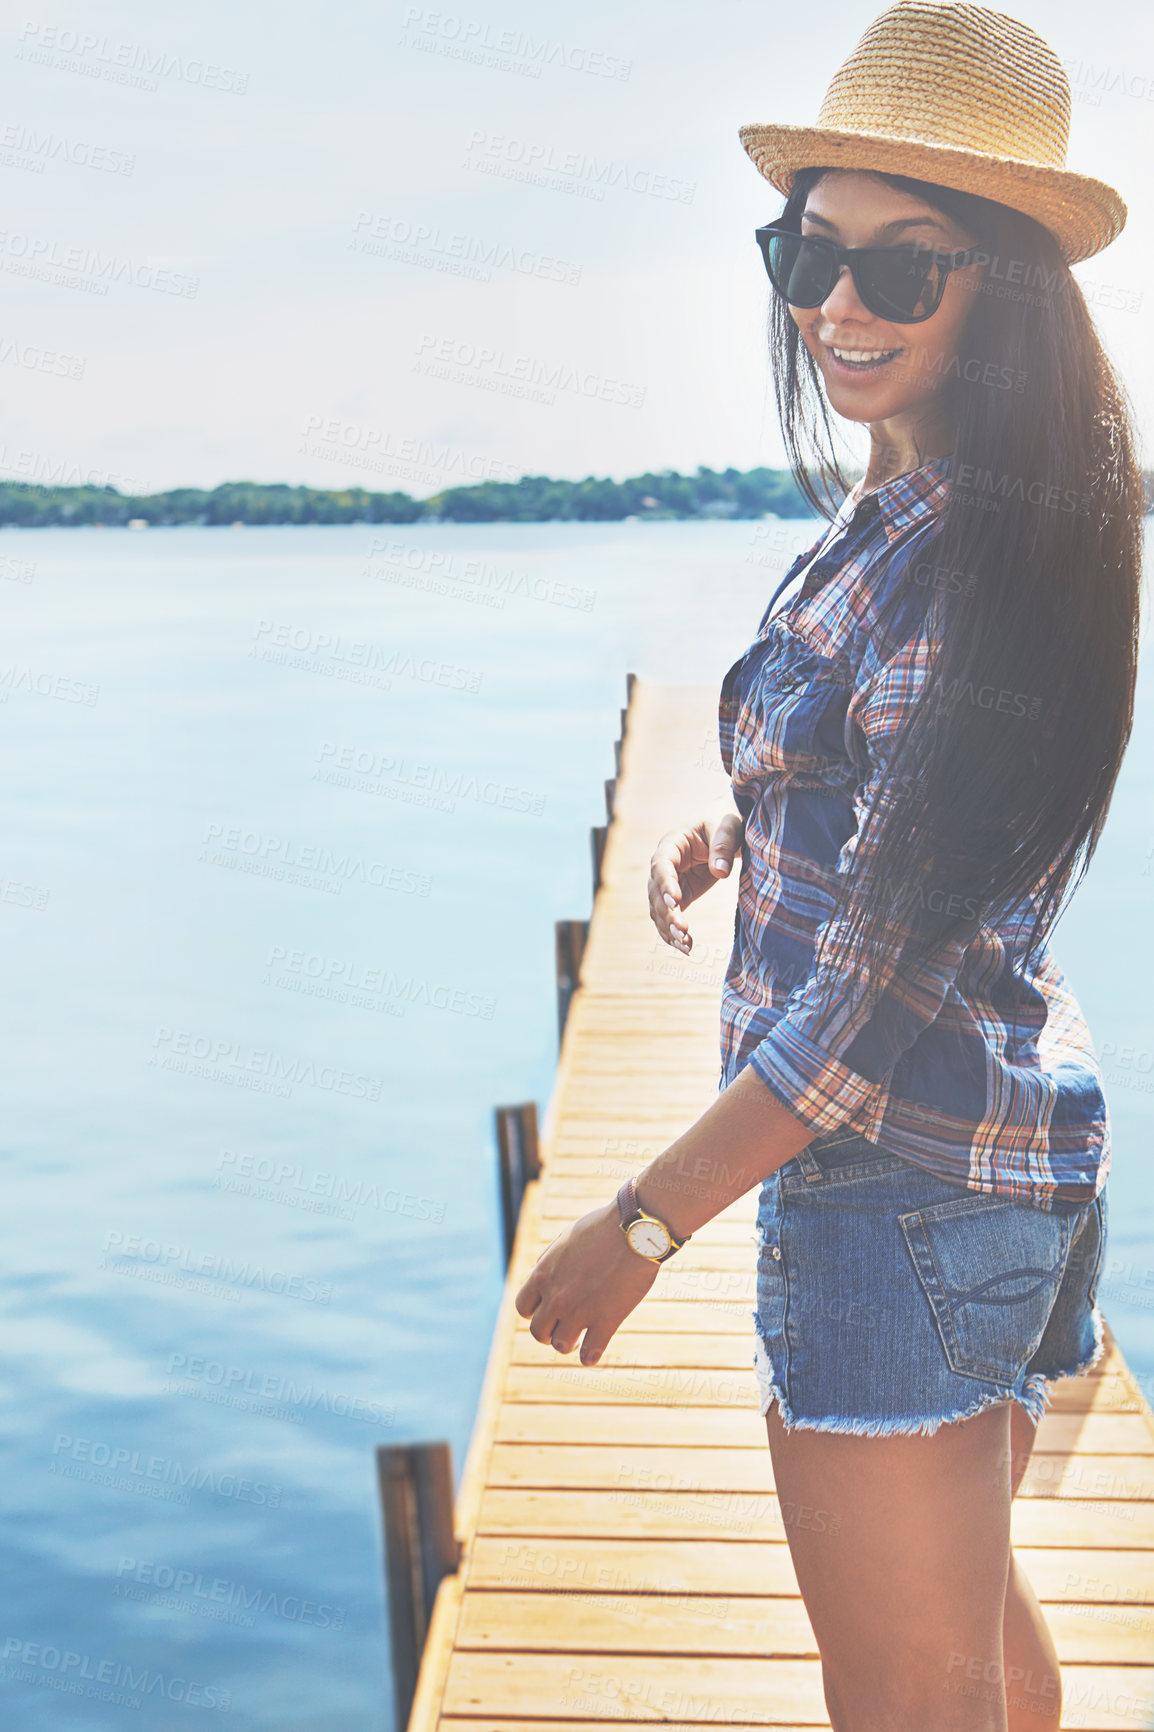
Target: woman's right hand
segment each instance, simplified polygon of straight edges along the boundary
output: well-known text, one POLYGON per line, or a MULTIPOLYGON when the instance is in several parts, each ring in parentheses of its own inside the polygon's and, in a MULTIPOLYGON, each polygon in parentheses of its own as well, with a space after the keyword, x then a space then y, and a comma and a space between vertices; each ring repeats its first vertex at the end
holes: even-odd
POLYGON ((688 955, 693 943, 683 911, 730 871, 741 844, 744 821, 736 811, 717 808, 683 829, 671 831, 661 838, 651 858, 648 893, 651 918, 664 941, 688 955))

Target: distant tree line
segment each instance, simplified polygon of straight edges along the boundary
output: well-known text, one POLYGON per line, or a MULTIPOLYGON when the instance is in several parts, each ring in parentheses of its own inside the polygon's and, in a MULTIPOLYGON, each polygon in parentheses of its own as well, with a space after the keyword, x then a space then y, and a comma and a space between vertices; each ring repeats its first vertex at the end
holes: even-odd
POLYGON ((143 496, 124 495, 111 486, 54 487, 0 480, 0 525, 26 527, 91 526, 123 526, 135 519, 151 526, 202 525, 334 524, 368 522, 411 522, 426 514, 426 506, 404 493, 371 493, 361 488, 333 491, 284 484, 226 483, 211 490, 184 488, 143 496))
POLYGON ((768 511, 780 516, 812 516, 788 472, 761 468, 744 473, 731 468, 718 473, 702 466, 692 478, 670 471, 650 473, 621 482, 591 477, 575 482, 529 475, 514 483, 489 483, 453 488, 421 501, 402 491, 379 493, 356 487, 339 490, 233 481, 210 490, 183 488, 142 496, 123 494, 111 486, 57 487, 0 479, 0 525, 21 527, 125 525, 133 520, 153 526, 176 525, 402 523, 435 520, 463 522, 512 521, 620 521, 627 517, 760 517, 768 511))
POLYGON ((758 518, 768 512, 781 517, 809 517, 814 514, 788 471, 759 468, 744 473, 731 467, 719 472, 701 466, 692 477, 672 471, 651 472, 619 482, 591 477, 576 482, 555 480, 545 476, 525 476, 513 483, 492 482, 448 490, 425 501, 426 509, 453 521, 620 521, 628 517, 710 517, 758 518))
MULTIPOLYGON (((591 477, 576 482, 529 475, 511 483, 486 482, 447 490, 419 501, 402 491, 378 493, 359 488, 329 490, 275 483, 229 482, 210 490, 183 488, 142 496, 127 495, 110 486, 58 487, 0 480, 0 526, 43 527, 145 524, 149 526, 315 524, 457 522, 621 521, 627 518, 757 518, 769 513, 787 519, 813 516, 788 470, 757 468, 746 472, 699 467, 695 475, 685 477, 675 471, 651 472, 619 482, 591 477)), ((1154 508, 1154 472, 1145 473, 1148 511, 1154 508)))

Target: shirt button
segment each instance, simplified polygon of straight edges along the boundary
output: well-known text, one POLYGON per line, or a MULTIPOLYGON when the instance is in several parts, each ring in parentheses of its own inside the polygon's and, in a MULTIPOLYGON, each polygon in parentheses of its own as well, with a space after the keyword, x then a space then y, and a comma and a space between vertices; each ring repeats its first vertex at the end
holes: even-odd
POLYGON ((774 1246, 771 1253, 774 1259, 780 1260, 781 1254, 779 1246, 774 1246))

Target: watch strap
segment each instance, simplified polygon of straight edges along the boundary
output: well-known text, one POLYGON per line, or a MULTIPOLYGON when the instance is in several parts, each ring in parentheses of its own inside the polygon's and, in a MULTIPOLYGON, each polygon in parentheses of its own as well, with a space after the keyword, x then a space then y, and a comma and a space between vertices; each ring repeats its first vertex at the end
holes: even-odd
POLYGON ((637 1197, 634 1179, 631 1175, 621 1185, 617 1194, 617 1201, 620 1223, 623 1231, 635 1220, 643 1215, 658 1221, 670 1238, 670 1248, 657 1261, 662 1261, 679 1249, 691 1238, 693 1234, 687 1234, 679 1240, 665 1221, 647 1211, 641 1209, 637 1197))
POLYGON ((628 1177, 619 1188, 617 1195, 617 1201, 620 1223, 623 1229, 635 1218, 640 1211, 636 1196, 633 1177, 628 1177))

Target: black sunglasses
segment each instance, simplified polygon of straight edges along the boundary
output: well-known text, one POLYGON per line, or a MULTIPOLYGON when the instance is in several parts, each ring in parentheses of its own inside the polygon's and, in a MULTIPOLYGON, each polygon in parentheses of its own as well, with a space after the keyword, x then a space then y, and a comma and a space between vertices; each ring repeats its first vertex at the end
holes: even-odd
POLYGON ((848 265, 862 303, 873 315, 897 323, 918 323, 930 318, 940 305, 950 271, 989 257, 980 246, 948 252, 913 243, 887 247, 844 248, 821 236, 803 236, 777 222, 754 231, 772 287, 790 304, 807 310, 821 305, 834 288, 843 265, 848 265))

